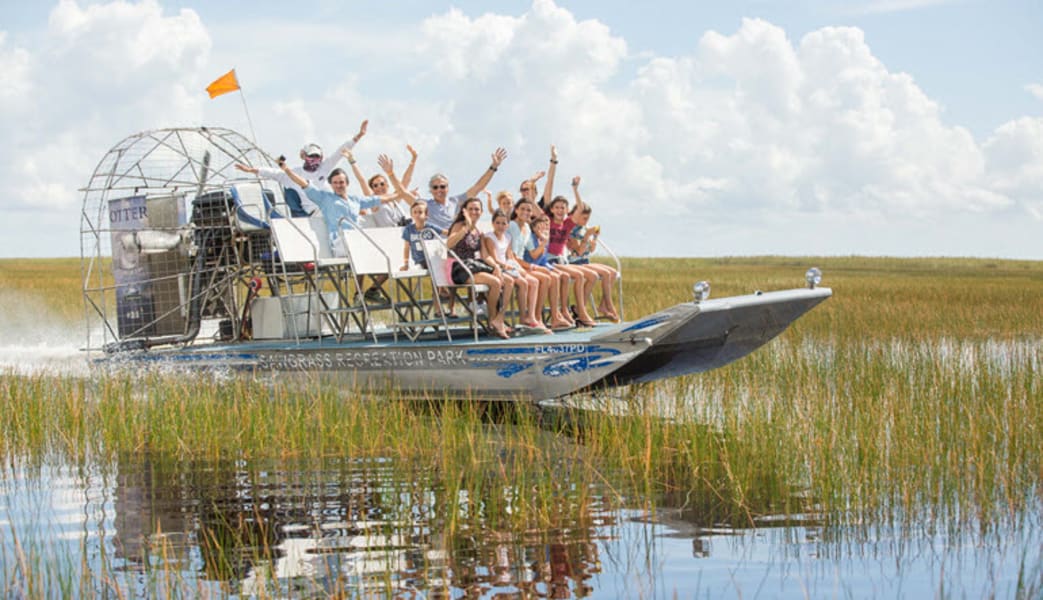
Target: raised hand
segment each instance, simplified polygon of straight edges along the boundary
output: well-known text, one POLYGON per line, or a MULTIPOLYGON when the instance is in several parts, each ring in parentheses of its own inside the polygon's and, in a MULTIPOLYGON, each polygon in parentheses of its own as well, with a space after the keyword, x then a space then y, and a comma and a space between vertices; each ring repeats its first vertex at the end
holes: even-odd
POLYGON ((385 154, 380 154, 377 160, 378 164, 385 173, 389 175, 393 174, 393 161, 389 156, 385 154))
POLYGON ((415 162, 417 159, 418 155, 416 151, 411 145, 407 144, 406 147, 411 156, 411 162, 415 162))
POLYGON ((353 137, 356 143, 366 134, 368 126, 368 119, 363 121, 362 120, 358 133, 353 137))
POLYGON ((494 169, 499 167, 505 159, 507 155, 505 148, 499 147, 492 155, 492 163, 491 165, 494 169))

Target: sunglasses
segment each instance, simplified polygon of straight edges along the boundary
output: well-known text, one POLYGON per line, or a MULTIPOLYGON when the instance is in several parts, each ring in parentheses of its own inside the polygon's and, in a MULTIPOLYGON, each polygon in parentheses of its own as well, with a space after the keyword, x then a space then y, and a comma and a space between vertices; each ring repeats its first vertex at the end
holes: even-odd
POLYGON ((431 189, 436 190, 448 189, 446 184, 437 184, 431 186, 431 189))
POLYGON ((521 189, 520 187, 520 192, 524 193, 532 190, 532 188, 526 187, 522 187, 521 189))

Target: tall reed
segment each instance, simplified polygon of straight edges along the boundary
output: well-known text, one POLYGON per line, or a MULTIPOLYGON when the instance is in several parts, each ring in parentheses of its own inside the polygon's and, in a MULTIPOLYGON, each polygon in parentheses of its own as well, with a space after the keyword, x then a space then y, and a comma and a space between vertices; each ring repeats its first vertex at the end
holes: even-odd
MULTIPOLYGON (((15 468, 54 464, 109 464, 141 457, 185 463, 352 460, 392 466, 433 492, 434 520, 455 544, 476 528, 523 532, 589 522, 594 505, 634 506, 701 524, 745 526, 772 515, 809 515, 871 537, 877 526, 917 527, 979 542, 1005 528, 1021 526, 1040 511, 1043 434, 1043 264, 1030 262, 953 259, 769 258, 626 260, 627 312, 631 318, 689 298, 691 281, 710 278, 716 296, 799 285, 804 266, 821 266, 836 294, 768 346, 737 363, 712 372, 626 389, 587 403, 604 410, 565 409, 548 413, 517 405, 496 411, 479 401, 421 403, 398 397, 394 390, 365 396, 315 380, 291 383, 235 376, 215 377, 100 375, 90 379, 51 374, 0 374, 0 482, 15 468)), ((47 577, 47 548, 28 539, 19 555, 4 557, 5 572, 20 574, 23 592, 47 577)), ((213 542, 220 549, 257 539, 255 532, 230 522, 213 542)), ((230 569, 230 554, 214 551, 214 569, 230 569)))

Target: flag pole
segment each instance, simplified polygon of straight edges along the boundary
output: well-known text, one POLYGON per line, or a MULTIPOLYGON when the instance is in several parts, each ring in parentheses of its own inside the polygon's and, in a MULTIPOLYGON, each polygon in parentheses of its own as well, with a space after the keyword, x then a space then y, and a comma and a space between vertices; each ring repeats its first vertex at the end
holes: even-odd
MULTIPOLYGON (((250 130, 252 140, 255 146, 257 145, 257 141, 256 136, 245 98, 245 95, 240 84, 238 88, 243 105, 245 116, 246 116, 250 130)), ((236 75, 236 80, 238 83, 238 79, 236 75)))

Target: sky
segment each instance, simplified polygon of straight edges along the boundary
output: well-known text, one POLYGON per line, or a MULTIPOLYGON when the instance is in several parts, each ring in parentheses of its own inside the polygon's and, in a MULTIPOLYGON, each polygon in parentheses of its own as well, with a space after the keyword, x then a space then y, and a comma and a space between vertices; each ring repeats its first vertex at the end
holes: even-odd
POLYGON ((213 2, 154 0, 135 2, 0 2, 5 5, 0 26, 0 174, 8 187, 0 197, 0 257, 78 256, 82 188, 107 150, 137 131, 178 126, 223 126, 242 131, 272 155, 294 156, 309 141, 332 151, 369 118, 369 132, 355 151, 363 169, 375 173, 380 152, 406 164, 406 143, 419 150, 416 183, 439 171, 450 176, 450 193, 464 191, 482 174, 495 147, 505 146, 509 156, 488 188, 517 191, 521 179, 548 166, 550 144, 557 145, 560 160, 556 192, 569 196, 569 178, 581 175, 583 196, 612 251, 628 256, 838 255, 967 256, 1043 259, 1043 4, 1037 0, 751 0, 732 2, 634 2, 619 0, 400 1, 381 3, 332 0, 213 2), (209 99, 206 84, 235 67, 243 91, 209 99))

